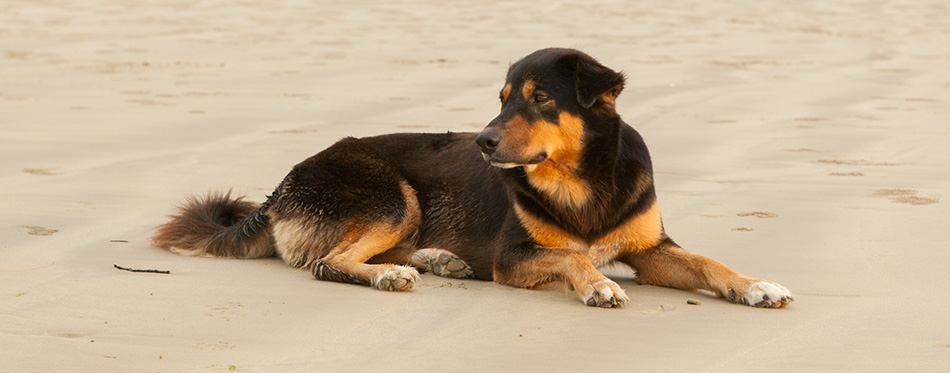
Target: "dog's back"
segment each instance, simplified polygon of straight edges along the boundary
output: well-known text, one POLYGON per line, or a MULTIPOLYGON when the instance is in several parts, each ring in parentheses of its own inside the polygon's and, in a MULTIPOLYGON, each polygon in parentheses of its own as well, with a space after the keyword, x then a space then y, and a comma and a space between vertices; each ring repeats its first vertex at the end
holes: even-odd
POLYGON ((159 228, 152 241, 155 245, 187 255, 245 258, 265 257, 276 254, 293 267, 309 267, 346 241, 356 241, 354 232, 386 230, 385 234, 397 238, 389 249, 369 256, 366 262, 411 263, 411 253, 423 248, 436 248, 453 253, 472 268, 475 279, 492 280, 492 248, 510 207, 507 191, 493 168, 480 157, 473 133, 445 133, 441 134, 394 134, 363 138, 346 138, 295 166, 261 208, 255 204, 215 193, 203 199, 191 198, 168 223, 159 228), (263 215, 250 230, 243 218, 263 215))

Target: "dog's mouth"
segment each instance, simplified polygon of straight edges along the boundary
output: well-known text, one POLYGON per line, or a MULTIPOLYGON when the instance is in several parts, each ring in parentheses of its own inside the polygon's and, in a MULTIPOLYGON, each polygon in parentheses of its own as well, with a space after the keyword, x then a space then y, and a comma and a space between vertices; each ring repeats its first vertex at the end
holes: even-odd
POLYGON ((526 171, 531 171, 539 164, 547 160, 548 156, 546 153, 542 153, 534 157, 527 161, 518 161, 504 160, 488 154, 482 153, 484 159, 492 166, 504 169, 509 169, 519 167, 525 167, 526 171))

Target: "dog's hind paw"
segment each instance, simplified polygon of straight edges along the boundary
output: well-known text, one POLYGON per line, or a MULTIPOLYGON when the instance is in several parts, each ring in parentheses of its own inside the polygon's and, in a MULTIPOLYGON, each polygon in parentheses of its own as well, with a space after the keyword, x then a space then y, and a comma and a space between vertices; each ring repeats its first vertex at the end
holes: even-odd
POLYGON ((761 280, 757 280, 746 289, 745 294, 737 294, 734 290, 730 289, 726 297, 730 300, 736 303, 749 305, 754 307, 765 308, 783 308, 795 300, 788 289, 778 284, 769 281, 761 280))
POLYGON ((604 280, 598 281, 586 286, 580 294, 583 302, 587 305, 605 308, 620 307, 630 300, 620 286, 613 281, 605 278, 604 280))
POLYGON ((377 274, 373 281, 373 286, 379 290, 394 291, 405 291, 410 290, 419 279, 419 274, 417 270, 411 267, 397 266, 396 265, 377 274))
POLYGON ((417 250, 413 255, 412 259, 413 263, 439 276, 462 279, 463 278, 473 278, 473 270, 468 264, 456 255, 446 250, 430 248, 417 250))

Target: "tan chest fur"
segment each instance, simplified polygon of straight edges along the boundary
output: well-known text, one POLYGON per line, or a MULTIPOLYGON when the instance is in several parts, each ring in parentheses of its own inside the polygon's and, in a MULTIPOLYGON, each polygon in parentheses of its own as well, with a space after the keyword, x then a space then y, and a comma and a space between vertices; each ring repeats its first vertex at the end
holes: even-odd
POLYGON ((655 202, 649 209, 631 218, 609 233, 590 243, 554 225, 548 224, 527 213, 519 206, 515 206, 516 213, 522 224, 528 231, 534 241, 544 248, 560 248, 574 250, 582 253, 596 266, 602 266, 614 260, 621 254, 648 249, 659 243, 663 234, 662 224, 658 206, 655 202))

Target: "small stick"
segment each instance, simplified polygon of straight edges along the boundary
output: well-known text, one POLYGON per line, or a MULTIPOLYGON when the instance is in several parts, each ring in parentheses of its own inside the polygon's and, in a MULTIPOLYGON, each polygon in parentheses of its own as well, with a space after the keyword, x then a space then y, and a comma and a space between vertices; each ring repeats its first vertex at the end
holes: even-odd
POLYGON ((147 273, 149 273, 170 274, 170 271, 166 270, 146 269, 137 269, 121 267, 121 266, 114 264, 114 266, 116 269, 128 271, 132 272, 147 273))

